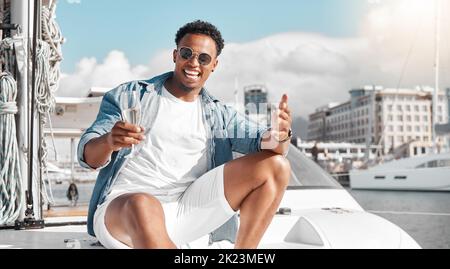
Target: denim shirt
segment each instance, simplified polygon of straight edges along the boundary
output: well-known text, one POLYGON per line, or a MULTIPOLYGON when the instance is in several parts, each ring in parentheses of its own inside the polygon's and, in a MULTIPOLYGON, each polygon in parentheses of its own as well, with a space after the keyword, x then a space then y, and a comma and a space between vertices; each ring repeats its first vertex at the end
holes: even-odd
MULTIPOLYGON (((233 158, 232 151, 246 154, 261 151, 261 141, 263 133, 267 130, 266 126, 261 126, 239 113, 231 107, 222 104, 203 88, 200 95, 206 129, 210 131, 208 138, 207 152, 208 160, 208 171, 232 160, 233 158)), ((101 103, 100 110, 94 123, 82 134, 78 147, 78 160, 81 166, 93 170, 86 162, 84 158, 84 148, 91 139, 97 138, 110 132, 117 121, 122 120, 119 99, 120 93, 125 90, 129 90, 136 86, 141 95, 142 120, 140 125, 144 127, 146 137, 151 130, 158 111, 163 84, 169 78, 173 76, 173 71, 147 80, 132 81, 121 85, 105 94, 101 103)), ((95 236, 93 229, 93 218, 97 207, 103 203, 122 168, 126 165, 128 159, 124 158, 132 150, 125 148, 112 154, 108 162, 101 167, 94 187, 89 206, 87 228, 90 235, 95 236)), ((238 225, 237 215, 234 215, 231 219, 210 234, 210 244, 217 241, 226 240, 235 243, 238 225)), ((144 145, 141 143, 135 147, 138 152, 144 145)))

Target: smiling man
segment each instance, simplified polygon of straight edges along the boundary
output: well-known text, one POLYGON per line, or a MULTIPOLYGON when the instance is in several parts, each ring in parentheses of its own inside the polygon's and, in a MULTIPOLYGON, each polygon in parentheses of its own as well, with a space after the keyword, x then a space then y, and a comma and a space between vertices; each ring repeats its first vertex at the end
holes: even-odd
POLYGON ((226 239, 235 244, 235 248, 256 248, 276 211, 290 178, 290 165, 285 157, 291 136, 291 117, 286 94, 281 98, 276 126, 266 128, 250 121, 230 107, 222 104, 207 92, 204 86, 211 73, 215 71, 224 43, 220 32, 208 22, 194 21, 180 28, 176 35, 176 48, 173 53, 174 71, 151 79, 126 83, 109 92, 104 96, 97 119, 81 138, 78 149, 79 162, 82 166, 100 170, 89 206, 88 232, 97 237, 106 248, 173 248, 180 247, 210 233, 210 243, 226 239), (141 127, 122 121, 119 96, 121 92, 138 88, 141 99, 141 127), (132 145, 136 146, 137 154, 130 158, 126 158, 132 145), (244 157, 233 160, 232 151, 243 153, 244 157), (240 224, 238 228, 237 214, 240 210, 240 224))

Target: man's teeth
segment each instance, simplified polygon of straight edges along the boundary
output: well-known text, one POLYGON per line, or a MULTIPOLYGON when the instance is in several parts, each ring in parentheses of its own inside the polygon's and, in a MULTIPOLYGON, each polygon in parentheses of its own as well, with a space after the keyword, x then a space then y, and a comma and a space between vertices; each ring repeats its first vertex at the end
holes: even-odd
POLYGON ((184 70, 187 76, 190 77, 195 78, 199 76, 199 72, 195 71, 184 70))

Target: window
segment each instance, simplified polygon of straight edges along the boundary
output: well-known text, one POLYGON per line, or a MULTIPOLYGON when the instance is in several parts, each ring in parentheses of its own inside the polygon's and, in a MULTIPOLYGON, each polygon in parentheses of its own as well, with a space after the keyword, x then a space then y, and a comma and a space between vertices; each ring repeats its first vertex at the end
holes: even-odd
POLYGON ((407 112, 411 111, 411 106, 410 105, 406 105, 406 111, 409 111, 407 112))
POLYGON ((394 129, 392 125, 389 125, 388 128, 389 131, 392 132, 394 131, 394 129))
POLYGON ((408 116, 407 114, 406 119, 408 122, 411 122, 412 118, 409 114, 408 116))
POLYGON ((424 116, 423 117, 423 121, 427 122, 428 120, 428 116, 426 115, 424 116))
POLYGON ((439 115, 438 120, 441 124, 443 122, 443 118, 444 117, 440 116, 439 115))
POLYGON ((416 132, 420 132, 420 126, 415 126, 415 130, 416 132))
POLYGON ((397 118, 398 121, 403 121, 403 116, 402 115, 398 115, 397 118))
POLYGON ((419 106, 417 105, 414 106, 414 111, 419 112, 419 106))
POLYGON ((397 111, 404 111, 402 109, 402 105, 397 105, 397 111))
POLYGON ((420 116, 416 115, 415 117, 415 121, 418 122, 420 121, 420 116))
POLYGON ((441 112, 442 112, 442 106, 438 106, 438 111, 441 112))
POLYGON ((388 111, 390 111, 390 113, 393 109, 393 105, 388 105, 388 111))
POLYGON ((436 160, 430 161, 421 165, 420 165, 415 168, 427 168, 446 167, 450 167, 450 159, 444 159, 440 160, 436 160))
POLYGON ((427 110, 428 112, 428 106, 424 105, 422 108, 422 111, 426 112, 427 110))
POLYGON ((404 143, 404 137, 402 136, 398 136, 397 139, 398 142, 400 143, 404 143))
POLYGON ((410 132, 412 131, 412 128, 409 124, 407 127, 407 131, 410 132))
POLYGON ((398 126, 397 129, 399 132, 403 132, 403 126, 398 126))
POLYGON ((388 121, 393 121, 393 115, 389 115, 388 117, 388 121))

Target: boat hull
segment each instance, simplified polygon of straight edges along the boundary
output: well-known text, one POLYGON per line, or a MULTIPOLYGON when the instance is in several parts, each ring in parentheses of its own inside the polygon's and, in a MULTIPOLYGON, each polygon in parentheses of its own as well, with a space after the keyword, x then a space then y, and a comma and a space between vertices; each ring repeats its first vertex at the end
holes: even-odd
POLYGON ((450 191, 450 167, 439 167, 437 168, 430 168, 416 169, 392 171, 381 171, 383 170, 373 171, 369 170, 365 171, 354 171, 350 172, 350 187, 353 189, 369 189, 392 190, 409 190, 432 191, 450 191))

